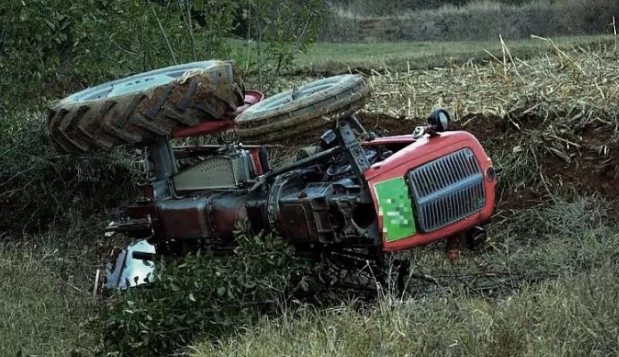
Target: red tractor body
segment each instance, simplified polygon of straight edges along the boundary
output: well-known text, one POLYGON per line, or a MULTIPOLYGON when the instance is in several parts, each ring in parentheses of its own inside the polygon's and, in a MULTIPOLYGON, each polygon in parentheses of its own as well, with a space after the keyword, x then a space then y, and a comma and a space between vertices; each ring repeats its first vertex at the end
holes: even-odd
POLYGON ((461 246, 476 247, 486 238, 483 225, 489 221, 494 209, 496 178, 492 163, 475 137, 464 131, 448 132, 449 115, 441 109, 430 114, 427 125, 418 127, 409 135, 385 137, 366 131, 355 113, 363 108, 370 95, 370 85, 359 75, 342 75, 320 79, 267 98, 260 92, 247 90, 237 66, 231 61, 204 61, 172 66, 134 75, 85 89, 56 103, 50 108, 48 120, 51 135, 60 150, 66 153, 84 154, 97 150, 109 150, 120 145, 134 145, 144 149, 142 194, 107 230, 140 239, 119 254, 115 268, 108 272, 108 286, 121 288, 153 281, 151 255, 184 255, 198 248, 230 252, 235 244, 235 226, 245 222, 255 234, 274 233, 290 242, 301 252, 320 257, 335 255, 363 263, 372 260, 380 265, 385 255, 445 239, 450 258, 454 258, 461 246), (266 144, 294 143, 295 139, 326 130, 313 149, 292 161, 272 168, 266 144), (234 139, 221 135, 215 145, 173 146, 174 139, 209 136, 214 142, 223 132, 234 135, 234 139))
MULTIPOLYGON (((256 231, 275 230, 294 243, 338 244, 347 241, 362 241, 361 245, 375 245, 385 252, 395 252, 461 235, 475 227, 481 227, 489 221, 494 211, 496 179, 492 162, 479 142, 472 134, 463 131, 443 132, 424 131, 423 135, 415 134, 375 138, 361 143, 356 151, 381 150, 389 152, 389 156, 374 155, 373 163, 359 171, 361 182, 350 181, 355 175, 348 158, 333 161, 329 154, 314 161, 292 163, 290 168, 279 173, 270 171, 269 163, 261 155, 261 147, 246 147, 242 149, 244 159, 239 161, 248 172, 246 183, 236 177, 228 186, 190 187, 186 194, 157 194, 157 181, 143 185, 144 196, 136 205, 127 207, 127 220, 115 224, 110 230, 129 232, 137 237, 148 237, 157 242, 197 242, 226 246, 232 243, 235 223, 248 220, 256 231), (251 190, 249 185, 255 185, 258 178, 270 176, 270 182, 259 190, 251 190), (346 172, 330 175, 329 169, 348 166, 346 172), (303 177, 302 170, 310 177, 303 177)), ((215 154, 203 161, 204 169, 198 164, 166 180, 165 186, 173 186, 183 181, 176 179, 189 171, 199 172, 201 181, 216 181, 217 170, 207 173, 217 167, 215 154)), ((175 159, 211 154, 220 146, 186 146, 173 149, 175 159)), ((183 134, 175 133, 175 137, 195 136, 198 132, 185 130, 183 134)), ((227 160, 236 160, 238 152, 224 154, 227 160)), ((201 135, 213 127, 204 125, 200 130, 201 135)))
POLYGON ((413 134, 381 138, 364 143, 363 147, 382 146, 393 148, 402 147, 385 161, 373 165, 363 173, 369 184, 379 220, 379 227, 382 234, 383 250, 388 251, 398 251, 430 243, 451 236, 475 226, 480 226, 489 221, 494 211, 496 180, 491 160, 477 139, 468 132, 458 131, 441 133, 434 136, 415 138, 413 134), (379 194, 380 186, 390 186, 395 190, 387 198, 382 199, 379 194), (403 217, 398 215, 402 210, 410 215, 403 217))
MULTIPOLYGON (((170 140, 214 135, 237 127, 237 120, 208 121, 193 127, 172 131, 169 137, 162 137, 147 149, 145 161, 147 181, 142 184, 143 194, 136 204, 127 207, 122 218, 107 228, 111 231, 142 239, 119 255, 115 269, 108 273, 108 287, 128 287, 152 280, 152 266, 139 263, 155 255, 184 255, 187 251, 207 247, 211 250, 230 252, 234 245, 234 230, 238 222, 247 222, 254 232, 275 232, 302 250, 340 252, 367 248, 371 256, 400 251, 446 239, 450 258, 455 258, 462 245, 474 246, 485 239, 484 225, 488 223, 494 211, 496 178, 492 162, 477 139, 466 131, 446 131, 448 116, 443 110, 430 115, 429 125, 418 127, 409 135, 382 137, 366 132, 355 114, 340 118, 333 124, 336 128, 323 134, 314 154, 277 168, 271 167, 265 146, 238 143, 218 145, 172 146, 170 140), (178 163, 184 159, 195 160, 184 168, 178 163), (362 141, 357 136, 359 131, 367 135, 362 141)), ((245 91, 245 104, 234 113, 238 115, 265 99, 261 92, 245 91)))

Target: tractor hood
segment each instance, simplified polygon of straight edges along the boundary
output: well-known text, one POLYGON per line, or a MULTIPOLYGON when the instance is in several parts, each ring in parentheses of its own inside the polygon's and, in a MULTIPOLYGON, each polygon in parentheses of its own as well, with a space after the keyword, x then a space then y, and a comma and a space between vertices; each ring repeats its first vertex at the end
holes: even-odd
POLYGON ((416 139, 411 135, 381 138, 365 143, 364 146, 383 146, 397 148, 395 153, 385 160, 374 164, 364 172, 377 212, 385 250, 390 251, 404 249, 433 242, 489 220, 494 210, 496 179, 492 162, 477 139, 467 131, 442 132, 434 137, 425 136, 416 139))

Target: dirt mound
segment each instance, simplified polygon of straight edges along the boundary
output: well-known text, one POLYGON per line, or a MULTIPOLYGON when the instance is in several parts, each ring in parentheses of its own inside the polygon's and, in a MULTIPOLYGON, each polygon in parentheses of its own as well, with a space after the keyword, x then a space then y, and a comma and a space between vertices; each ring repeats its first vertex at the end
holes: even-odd
POLYGON ((485 117, 471 125, 461 126, 460 128, 472 132, 488 149, 490 155, 499 152, 516 155, 528 149, 537 159, 536 170, 544 179, 549 187, 572 189, 581 194, 589 194, 598 193, 609 198, 619 198, 619 186, 613 181, 617 179, 619 160, 619 144, 615 136, 616 134, 613 125, 600 123, 589 123, 578 129, 561 128, 555 121, 537 117, 505 118, 485 117))
POLYGON ((397 117, 382 113, 377 113, 362 111, 358 113, 359 119, 366 130, 373 131, 384 136, 388 136, 412 134, 416 126, 423 122, 423 120, 411 119, 403 116, 397 117))

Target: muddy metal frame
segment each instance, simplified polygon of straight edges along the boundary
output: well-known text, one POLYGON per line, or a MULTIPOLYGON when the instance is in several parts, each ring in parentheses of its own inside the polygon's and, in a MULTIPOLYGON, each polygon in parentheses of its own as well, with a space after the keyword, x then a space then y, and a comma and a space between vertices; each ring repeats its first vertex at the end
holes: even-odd
MULTIPOLYGON (((239 190, 244 195, 258 199, 266 194, 266 208, 268 220, 264 223, 272 229, 283 219, 295 218, 280 212, 278 203, 283 191, 278 190, 278 185, 285 185, 287 175, 300 169, 324 162, 335 156, 343 155, 350 166, 350 170, 362 185, 358 194, 342 197, 340 212, 345 216, 344 220, 349 223, 347 231, 347 239, 327 244, 320 239, 314 242, 296 244, 301 254, 318 259, 328 255, 339 264, 345 264, 343 270, 350 273, 369 261, 374 265, 381 263, 381 238, 376 225, 366 228, 358 227, 353 221, 350 201, 356 204, 364 204, 373 211, 372 199, 363 173, 370 167, 370 163, 355 135, 354 130, 359 130, 371 138, 374 134, 368 134, 357 117, 353 115, 338 122, 334 131, 329 131, 322 137, 332 143, 331 147, 321 152, 273 170, 268 170, 256 180, 253 186, 239 190)), ((215 147, 175 149, 168 138, 161 138, 146 149, 146 169, 149 181, 144 185, 144 199, 133 206, 127 207, 128 220, 114 224, 107 228, 107 232, 121 232, 139 236, 144 239, 131 245, 118 256, 115 266, 108 274, 108 287, 126 287, 148 281, 152 282, 153 264, 155 257, 169 258, 176 255, 182 256, 189 250, 203 247, 204 239, 193 239, 193 244, 184 239, 173 242, 167 241, 168 234, 161 225, 158 209, 163 204, 182 204, 183 200, 176 200, 172 179, 179 171, 176 162, 176 153, 184 154, 201 149, 211 150, 215 147)), ((238 200, 238 196, 232 196, 227 202, 224 196, 218 201, 213 200, 210 204, 219 206, 228 217, 224 218, 227 223, 232 222, 236 216, 233 207, 243 202, 238 200)), ((209 246, 212 250, 227 253, 232 251, 229 240, 225 239, 219 242, 210 242, 209 246)), ((184 224, 193 225, 192 216, 183 218, 184 224)), ((192 207, 179 207, 179 212, 188 212, 192 207)), ((248 213, 258 208, 247 203, 248 213)), ((295 239, 291 238, 291 243, 295 243, 295 239)), ((186 228, 179 228, 180 233, 186 228)), ((217 222, 209 222, 215 226, 217 222)))
MULTIPOLYGON (((173 201, 178 197, 171 179, 179 172, 176 160, 178 155, 193 151, 194 153, 200 150, 212 151, 214 147, 187 147, 180 149, 173 147, 169 138, 162 137, 146 149, 145 167, 148 179, 143 185, 144 197, 138 204, 127 208, 129 220, 115 224, 107 228, 107 232, 133 232, 144 230, 144 236, 149 236, 147 231, 151 231, 156 241, 164 240, 165 235, 155 220, 157 202, 166 201, 173 201)), ((257 177, 252 187, 242 188, 236 190, 250 195, 254 192, 257 196, 260 190, 264 190, 267 183, 276 185, 278 177, 295 170, 325 161, 337 155, 344 155, 354 174, 363 187, 355 201, 359 203, 372 203, 372 198, 368 192, 367 182, 362 173, 369 168, 370 164, 363 150, 354 133, 355 128, 368 135, 357 117, 353 115, 338 122, 335 131, 329 133, 334 136, 336 144, 332 147, 319 153, 272 170, 264 168, 264 173, 257 177)), ((268 200, 267 212, 275 221, 278 214, 277 197, 268 200)), ((362 231, 360 238, 369 238, 370 232, 362 231)), ((371 236, 375 240, 379 239, 378 232, 372 232, 371 236)))
MULTIPOLYGON (((450 258, 456 259, 458 251, 485 241, 484 223, 488 222, 494 208, 494 190, 496 179, 491 162, 476 139, 467 132, 447 132, 437 120, 417 128, 412 135, 380 138, 364 129, 356 115, 338 121, 334 130, 330 130, 321 137, 324 146, 321 152, 274 169, 265 164, 262 171, 242 187, 200 192, 180 198, 175 191, 173 179, 178 172, 176 157, 198 152, 211 153, 218 146, 173 148, 168 138, 161 138, 147 149, 148 182, 144 187, 144 198, 126 209, 128 219, 109 227, 108 231, 125 232, 146 239, 156 247, 157 256, 183 255, 198 248, 229 253, 234 246, 233 225, 240 220, 247 220, 254 231, 276 231, 298 248, 299 252, 320 259, 331 257, 347 272, 356 271, 369 263, 375 272, 384 271, 386 260, 396 252, 445 238, 450 258), (416 232, 413 221, 392 241, 382 229, 387 216, 404 208, 407 221, 413 219, 410 189, 415 196, 415 204, 426 203, 418 197, 428 192, 442 203, 428 211, 446 223, 431 231, 424 230, 420 225, 416 232), (303 183, 300 176, 337 158, 345 167, 344 175, 332 180, 320 179, 303 183), (385 145, 398 147, 397 158, 387 159, 379 165, 371 165, 365 149, 378 150, 385 145), (391 187, 386 201, 381 203, 376 186, 395 183, 395 193, 391 187), (463 211, 458 209, 472 200, 481 199, 479 205, 463 211), (412 173, 425 167, 422 179, 416 183, 412 173), (367 140, 360 142, 354 131, 361 131, 367 140), (380 213, 384 208, 396 211, 380 213), (463 152, 469 153, 462 157, 456 156, 463 152), (424 183, 431 186, 415 187, 424 183), (354 176, 357 182, 349 179, 354 176)), ((148 259, 154 255, 150 248, 145 252, 135 248, 133 259, 148 259)), ((399 283, 406 272, 406 262, 396 262, 400 265, 399 283)), ((242 145, 220 146, 232 153, 242 145)), ((374 273, 377 278, 386 279, 383 275, 374 273)))

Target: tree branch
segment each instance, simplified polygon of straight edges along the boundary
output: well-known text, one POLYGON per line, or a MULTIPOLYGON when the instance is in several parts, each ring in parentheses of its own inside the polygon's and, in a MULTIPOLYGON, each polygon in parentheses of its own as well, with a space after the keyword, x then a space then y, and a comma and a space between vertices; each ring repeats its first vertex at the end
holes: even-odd
POLYGON ((163 27, 159 18, 157 15, 155 10, 151 2, 149 2, 149 6, 157 22, 165 42, 172 57, 173 61, 175 65, 178 64, 175 54, 172 48, 168 38, 163 27))
POLYGON ((177 0, 180 9, 187 26, 191 42, 193 57, 194 61, 198 61, 195 34, 193 27, 193 22, 191 16, 191 9, 190 2, 185 1, 185 9, 182 8, 181 0, 177 0))

